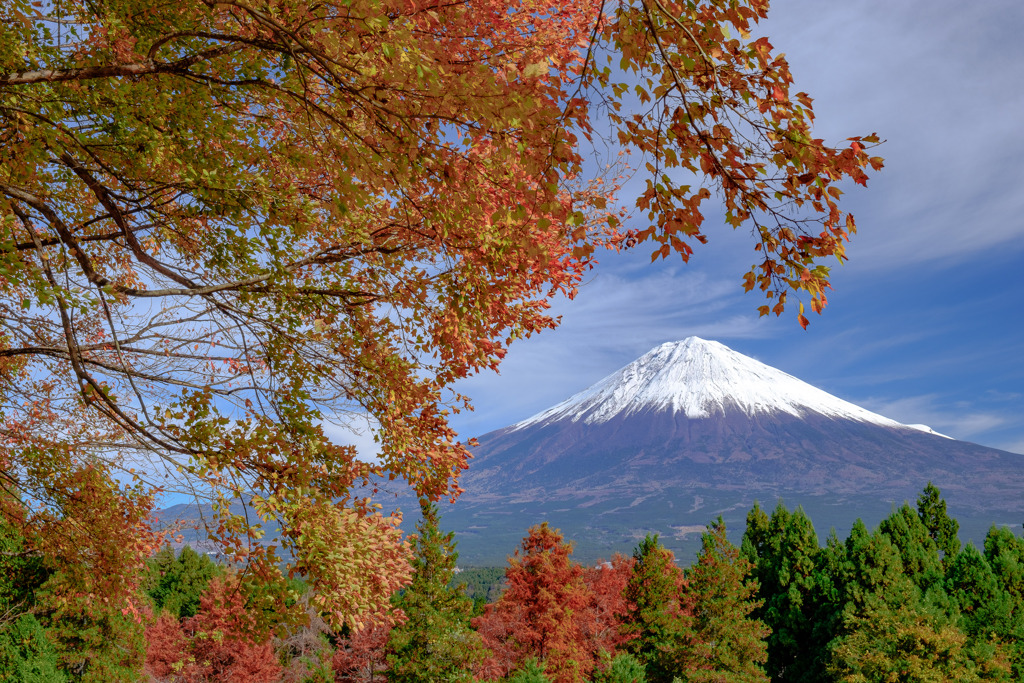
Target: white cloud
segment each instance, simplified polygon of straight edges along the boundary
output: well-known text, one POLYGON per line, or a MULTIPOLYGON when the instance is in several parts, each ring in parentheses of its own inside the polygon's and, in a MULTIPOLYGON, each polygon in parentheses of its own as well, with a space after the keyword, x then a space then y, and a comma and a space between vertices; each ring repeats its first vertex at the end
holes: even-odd
POLYGON ((357 447, 357 457, 365 462, 377 463, 380 450, 380 446, 374 439, 374 435, 379 427, 379 423, 368 415, 347 416, 345 421, 335 420, 321 422, 324 433, 333 444, 340 445, 349 445, 357 447))
POLYGON ((941 0, 928 3, 895 3, 882 0, 823 4, 812 0, 792 0, 774 5, 763 29, 790 60, 796 86, 816 97, 817 133, 832 142, 874 131, 887 141, 876 153, 886 158, 886 169, 873 175, 867 193, 859 189, 847 196, 861 228, 850 249, 853 268, 880 268, 938 259, 962 260, 996 245, 1009 244, 1017 250, 1024 235, 1024 197, 1017 190, 1024 182, 1024 169, 1019 162, 1024 150, 1020 127, 1024 91, 1011 85, 1024 78, 1024 48, 1016 33, 1022 19, 1022 6, 1015 0, 969 3, 941 0))
POLYGON ((868 409, 906 424, 924 424, 941 433, 963 440, 969 440, 973 437, 1006 425, 1010 422, 1010 417, 994 412, 985 412, 964 404, 950 404, 943 401, 940 396, 932 394, 892 399, 865 399, 860 404, 868 409))

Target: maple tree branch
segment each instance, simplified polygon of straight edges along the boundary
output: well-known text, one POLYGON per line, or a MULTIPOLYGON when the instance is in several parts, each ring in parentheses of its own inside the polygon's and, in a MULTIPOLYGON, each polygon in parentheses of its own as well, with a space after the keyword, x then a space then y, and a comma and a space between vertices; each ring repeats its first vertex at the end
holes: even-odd
POLYGON ((0 75, 0 88, 45 82, 81 81, 101 78, 124 77, 136 77, 153 74, 183 72, 196 63, 210 60, 246 48, 245 43, 236 42, 231 44, 213 48, 173 62, 160 62, 150 59, 130 64, 96 66, 67 69, 45 69, 18 71, 0 75))
MULTIPOLYGON (((77 260, 82 271, 90 282, 100 287, 110 284, 109 280, 97 272, 70 229, 66 226, 56 212, 51 208, 39 197, 16 187, 0 183, 0 191, 27 204, 38 211, 44 216, 59 236, 60 241, 70 248, 73 257, 77 260)), ((32 238, 33 243, 42 258, 44 258, 43 245, 38 235, 27 220, 27 216, 19 216, 32 238)), ((56 288, 56 281, 50 283, 56 288)))

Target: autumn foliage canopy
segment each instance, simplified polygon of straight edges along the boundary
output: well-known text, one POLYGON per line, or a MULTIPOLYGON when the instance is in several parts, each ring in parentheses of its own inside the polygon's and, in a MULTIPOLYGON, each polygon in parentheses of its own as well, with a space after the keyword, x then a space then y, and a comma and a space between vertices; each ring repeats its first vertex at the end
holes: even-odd
POLYGON ((144 523, 152 485, 213 498, 220 512, 209 531, 231 558, 269 569, 277 560, 261 540, 263 524, 278 523, 294 567, 311 577, 322 608, 354 623, 380 606, 411 575, 396 516, 385 516, 356 486, 381 475, 406 480, 423 498, 455 497, 468 454, 447 419, 468 404, 450 388, 460 377, 498 365, 510 342, 557 324, 545 311, 553 295, 572 296, 598 248, 650 247, 653 257, 690 256, 693 244, 707 240, 706 207, 751 230, 755 261, 741 283, 768 296, 761 314, 780 313, 794 290, 820 312, 828 285, 827 257, 842 257, 854 220, 839 209, 840 181, 865 182, 874 137, 852 138, 834 149, 812 135, 811 98, 793 91, 787 63, 753 27, 768 11, 767 1, 577 0, 573 2, 376 0, 317 3, 295 0, 70 1, 54 3, 6 0, 0 11, 0 478, 26 509, 7 516, 53 557, 79 552, 97 576, 129 575, 157 541, 104 549, 144 523), (380 465, 369 465, 327 437, 324 425, 366 415, 379 425, 380 465), (590 142, 601 136, 623 150, 646 184, 638 196, 617 197, 617 172, 591 174, 590 142), (87 513, 83 495, 105 510, 128 510, 113 516, 87 513), (245 517, 228 509, 240 497, 250 509, 245 517))

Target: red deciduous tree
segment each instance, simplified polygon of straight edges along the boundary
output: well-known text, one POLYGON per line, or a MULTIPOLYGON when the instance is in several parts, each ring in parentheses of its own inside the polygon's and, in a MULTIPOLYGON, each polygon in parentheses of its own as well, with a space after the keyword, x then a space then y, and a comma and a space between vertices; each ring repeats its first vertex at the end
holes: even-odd
POLYGON ((509 561, 506 576, 508 587, 498 602, 487 606, 485 613, 472 622, 493 654, 480 666, 479 673, 492 678, 506 676, 529 658, 540 659, 548 676, 560 683, 573 683, 584 680, 594 667, 597 654, 590 637, 604 632, 599 625, 594 592, 584 578, 585 569, 571 559, 572 546, 563 540, 561 533, 545 524, 533 527, 509 561))
POLYGON ((332 661, 332 667, 335 673, 335 680, 339 683, 382 683, 386 681, 387 659, 386 647, 391 629, 391 618, 387 615, 382 614, 375 618, 368 619, 362 628, 351 630, 347 636, 339 640, 332 661))
POLYGON ((632 636, 621 629, 621 617, 629 608, 629 604, 623 592, 631 576, 635 559, 616 553, 611 561, 599 563, 596 567, 588 568, 584 574, 584 579, 593 596, 592 619, 583 625, 588 629, 588 639, 597 652, 604 651, 613 657, 618 651, 632 636))
POLYGON ((270 683, 279 679, 282 672, 269 638, 257 634, 255 617, 247 610, 237 580, 214 578, 202 598, 198 614, 179 622, 165 612, 147 630, 148 647, 146 659, 147 670, 156 677, 177 683, 270 683))

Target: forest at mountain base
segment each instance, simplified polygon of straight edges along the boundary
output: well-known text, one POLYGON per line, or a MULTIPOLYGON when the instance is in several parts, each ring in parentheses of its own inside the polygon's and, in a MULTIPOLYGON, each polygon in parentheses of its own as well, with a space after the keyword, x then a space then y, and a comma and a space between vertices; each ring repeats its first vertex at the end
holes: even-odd
POLYGON ((24 541, 8 526, 0 535, 0 680, 32 682, 115 681, 267 683, 481 681, 529 683, 666 683, 698 681, 1019 681, 1024 675, 1024 540, 1005 527, 992 526, 981 548, 959 543, 957 521, 949 517, 939 490, 929 483, 914 505, 903 504, 871 531, 858 519, 845 541, 830 533, 822 545, 805 511, 779 503, 770 513, 756 504, 749 512, 741 546, 730 544, 721 518, 708 524, 697 560, 684 569, 653 534, 640 541, 631 556, 617 555, 592 567, 574 562, 571 542, 545 523, 531 528, 504 569, 458 571, 455 534, 442 532, 436 506, 424 504, 414 543, 413 581, 393 596, 390 609, 366 619, 360 628, 333 629, 310 601, 310 587, 299 578, 268 585, 186 547, 177 552, 167 545, 146 563, 136 596, 124 605, 75 593, 67 576, 24 549, 24 541))

